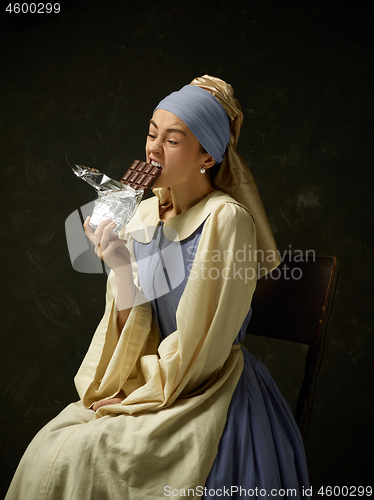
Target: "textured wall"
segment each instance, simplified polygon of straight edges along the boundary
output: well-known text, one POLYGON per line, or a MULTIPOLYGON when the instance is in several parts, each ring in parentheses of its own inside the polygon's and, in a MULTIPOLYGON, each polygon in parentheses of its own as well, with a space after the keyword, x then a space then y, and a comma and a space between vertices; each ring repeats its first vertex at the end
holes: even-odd
MULTIPOLYGON (((1 318, 2 332, 0 376, 1 416, 0 455, 2 463, 1 492, 5 491, 24 449, 37 431, 71 401, 77 400, 73 379, 103 311, 105 275, 81 274, 72 269, 66 243, 64 223, 69 214, 92 199, 92 190, 76 178, 65 164, 65 153, 74 161, 99 168, 113 177, 121 177, 134 158, 143 159, 147 123, 154 105, 165 95, 206 72, 231 82, 244 111, 244 124, 238 148, 255 174, 280 250, 315 250, 317 255, 337 255, 341 271, 306 447, 312 485, 370 484, 369 466, 373 443, 372 359, 373 355, 373 257, 372 160, 373 16, 364 6, 335 3, 262 1, 150 2, 139 0, 135 9, 129 1, 82 0, 62 16, 26 30, 5 33, 0 46, 3 75, 0 84, 1 276, 1 318)), ((305 352, 302 347, 249 337, 245 344, 267 364, 287 398, 294 405, 305 352)))

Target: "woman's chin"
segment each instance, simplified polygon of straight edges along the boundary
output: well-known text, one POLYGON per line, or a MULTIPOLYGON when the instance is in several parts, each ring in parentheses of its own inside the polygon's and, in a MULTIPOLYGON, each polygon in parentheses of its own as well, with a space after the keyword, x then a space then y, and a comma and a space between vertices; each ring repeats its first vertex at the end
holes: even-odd
POLYGON ((151 189, 162 188, 169 187, 163 181, 160 176, 153 185, 151 189))

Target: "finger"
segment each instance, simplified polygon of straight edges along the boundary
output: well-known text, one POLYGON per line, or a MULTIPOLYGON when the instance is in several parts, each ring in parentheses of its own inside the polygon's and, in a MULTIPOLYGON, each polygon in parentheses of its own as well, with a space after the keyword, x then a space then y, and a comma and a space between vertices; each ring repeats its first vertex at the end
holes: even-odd
POLYGON ((93 241, 94 233, 92 229, 92 228, 89 223, 91 218, 88 216, 83 224, 83 227, 87 237, 93 241))
POLYGON ((111 234, 112 230, 116 227, 116 223, 112 222, 111 223, 105 226, 102 233, 101 242, 101 247, 103 251, 108 247, 111 241, 111 234))
MULTIPOLYGON (((114 256, 112 255, 117 252, 121 257, 126 259, 128 265, 130 262, 130 258, 129 253, 126 247, 127 240, 116 239, 118 240, 113 241, 104 249, 100 243, 95 246, 95 253, 101 260, 105 261, 109 258, 114 256)), ((122 262, 121 266, 127 264, 122 262)), ((112 265, 113 263, 115 261, 112 261, 112 265)))
POLYGON ((94 234, 95 236, 95 245, 102 242, 103 232, 105 228, 106 227, 112 222, 111 219, 105 219, 99 223, 94 234))
POLYGON ((96 254, 99 258, 103 260, 103 253, 101 248, 101 244, 99 243, 96 245, 95 243, 95 250, 94 250, 96 254))
POLYGON ((112 404, 120 404, 123 400, 125 398, 116 397, 114 398, 103 400, 101 400, 93 404, 92 408, 95 411, 104 406, 106 406, 112 404))
POLYGON ((95 241, 95 237, 94 232, 90 224, 91 217, 88 216, 85 221, 83 225, 85 232, 86 235, 91 242, 95 245, 96 245, 95 241))
MULTIPOLYGON (((118 239, 117 240, 109 242, 109 244, 104 248, 103 244, 99 243, 95 248, 95 251, 98 256, 103 260, 109 256, 113 253, 119 248, 124 247, 126 250, 126 245, 127 241, 126 241, 118 239), (109 250, 109 255, 108 253, 109 250)), ((120 253, 123 257, 127 257, 127 253, 125 249, 124 253, 122 250, 120 253)))
POLYGON ((96 412, 99 408, 108 404, 108 400, 101 400, 93 404, 92 409, 96 412))

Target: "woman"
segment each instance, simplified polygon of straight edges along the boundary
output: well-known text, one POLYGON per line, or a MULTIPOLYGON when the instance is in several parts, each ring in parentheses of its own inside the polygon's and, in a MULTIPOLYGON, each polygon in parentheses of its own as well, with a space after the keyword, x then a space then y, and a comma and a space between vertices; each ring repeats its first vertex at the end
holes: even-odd
POLYGON ((275 243, 251 174, 235 149, 243 116, 230 86, 221 80, 206 75, 161 101, 152 115, 146 147, 147 161, 162 166, 162 172, 155 185, 156 196, 144 202, 120 239, 112 235, 112 221, 103 221, 94 233, 85 221, 86 234, 95 244, 96 253, 110 266, 105 313, 75 380, 81 400, 71 405, 39 432, 24 455, 6 499, 154 499, 176 496, 215 498, 221 496, 240 498, 245 494, 255 496, 256 489, 274 497, 279 489, 296 489, 299 499, 308 482, 302 441, 290 411, 264 366, 240 346, 251 315, 250 304, 257 278, 278 265, 275 243))

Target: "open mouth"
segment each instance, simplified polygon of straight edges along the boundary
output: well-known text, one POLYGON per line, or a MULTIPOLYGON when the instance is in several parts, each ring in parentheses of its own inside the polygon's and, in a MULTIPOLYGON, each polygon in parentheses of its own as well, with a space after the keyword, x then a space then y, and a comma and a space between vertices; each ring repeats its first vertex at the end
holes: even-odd
POLYGON ((154 166, 155 166, 161 170, 162 170, 162 165, 154 160, 152 159, 151 158, 150 163, 154 166))

